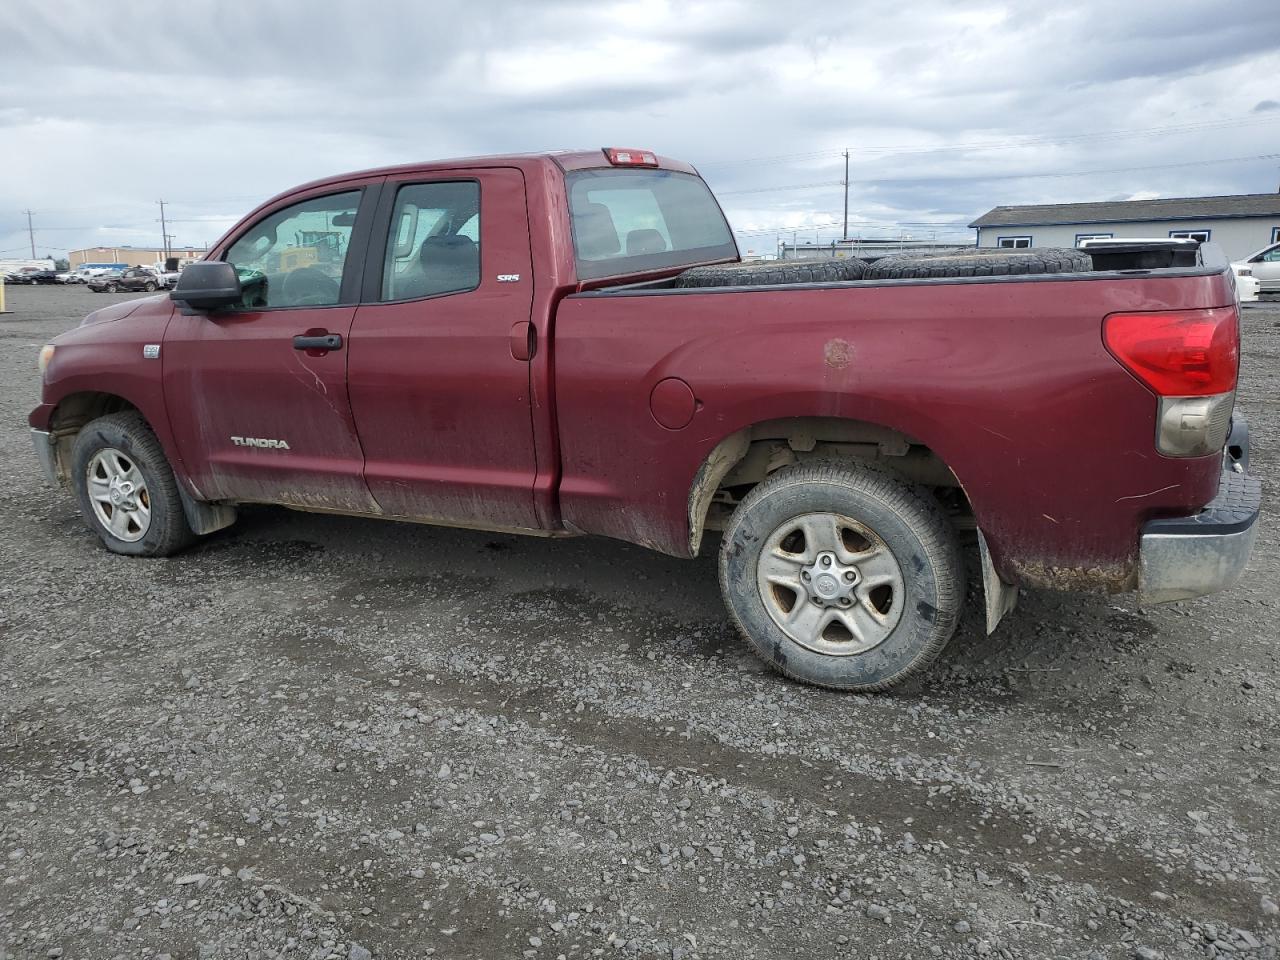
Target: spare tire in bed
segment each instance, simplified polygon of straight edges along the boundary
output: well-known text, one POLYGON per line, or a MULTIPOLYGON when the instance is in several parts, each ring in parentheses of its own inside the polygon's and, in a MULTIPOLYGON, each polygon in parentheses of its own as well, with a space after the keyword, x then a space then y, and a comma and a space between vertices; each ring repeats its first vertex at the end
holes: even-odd
POLYGON ((901 279, 992 276, 1087 272, 1092 269, 1092 259, 1088 253, 1077 249, 1049 247, 1017 250, 1005 248, 978 249, 972 248, 934 255, 892 255, 870 263, 865 274, 866 279, 901 279))
POLYGON ((781 260, 711 265, 691 268, 674 278, 673 286, 678 288, 746 286, 849 281, 863 279, 867 263, 857 258, 809 258, 793 260, 781 260))

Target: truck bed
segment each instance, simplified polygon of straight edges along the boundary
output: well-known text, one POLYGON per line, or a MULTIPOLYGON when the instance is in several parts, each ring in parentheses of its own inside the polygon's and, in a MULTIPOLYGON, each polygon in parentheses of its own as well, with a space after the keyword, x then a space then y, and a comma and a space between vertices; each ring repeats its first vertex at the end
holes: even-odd
POLYGON ((1137 576, 1137 531, 1148 519, 1193 514, 1217 493, 1222 456, 1172 460, 1156 453, 1154 395, 1108 353, 1100 333, 1104 316, 1119 311, 1222 308, 1236 302, 1227 262, 1215 245, 1204 245, 1190 264, 1125 269, 1124 257, 1159 257, 1159 251, 1107 252, 1088 273, 914 280, 874 280, 779 286, 673 289, 668 280, 581 292, 562 301, 556 320, 555 400, 561 443, 560 510, 569 529, 620 537, 684 557, 696 551, 697 506, 675 491, 689 490, 716 450, 736 435, 766 440, 771 420, 809 421, 818 433, 842 420, 885 429, 945 463, 988 544, 997 570, 1010 582, 1131 589, 1137 576), (697 407, 688 425, 674 431, 656 421, 651 397, 661 382, 686 383, 697 407))

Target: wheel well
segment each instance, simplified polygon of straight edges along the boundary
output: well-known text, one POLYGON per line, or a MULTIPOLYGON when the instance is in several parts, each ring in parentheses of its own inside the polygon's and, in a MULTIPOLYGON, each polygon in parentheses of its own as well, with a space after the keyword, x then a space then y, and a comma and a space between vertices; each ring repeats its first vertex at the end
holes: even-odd
POLYGON ((50 433, 55 442, 55 458, 60 479, 65 483, 70 475, 71 452, 77 435, 86 424, 104 415, 127 410, 137 411, 137 406, 117 395, 101 392, 78 392, 65 397, 57 404, 50 421, 50 433))
POLYGON ((690 550, 696 556, 705 530, 721 530, 745 493, 779 468, 809 460, 855 459, 875 463, 900 476, 903 480, 932 490, 958 529, 974 529, 973 514, 958 478, 945 462, 925 444, 897 430, 869 422, 839 418, 807 417, 765 421, 740 430, 718 443, 699 470, 689 496, 690 550))

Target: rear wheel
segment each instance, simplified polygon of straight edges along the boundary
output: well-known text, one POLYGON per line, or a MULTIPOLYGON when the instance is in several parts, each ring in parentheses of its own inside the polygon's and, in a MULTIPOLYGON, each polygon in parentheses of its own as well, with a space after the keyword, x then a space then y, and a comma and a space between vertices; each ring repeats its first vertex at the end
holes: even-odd
POLYGON ((883 691, 932 664, 956 629, 963 599, 963 563, 954 531, 930 496, 881 471, 857 464, 825 463, 784 468, 753 489, 736 511, 723 538, 720 560, 721 589, 731 616, 755 653, 784 675, 815 685, 842 690, 883 691))
POLYGON ((195 537, 186 519, 176 481, 157 438, 137 412, 120 412, 96 419, 84 427, 77 436, 72 455, 72 477, 79 505, 86 523, 112 552, 134 556, 167 556, 189 545, 195 537))

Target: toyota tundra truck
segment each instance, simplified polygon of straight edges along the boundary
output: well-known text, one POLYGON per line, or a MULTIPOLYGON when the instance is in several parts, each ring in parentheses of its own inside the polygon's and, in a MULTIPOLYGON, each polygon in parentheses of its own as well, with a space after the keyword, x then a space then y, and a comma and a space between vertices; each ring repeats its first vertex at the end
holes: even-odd
POLYGON ((140 557, 168 556, 234 521, 240 503, 560 537, 597 534, 691 559, 720 531, 719 577, 728 614, 754 652, 786 676, 828 688, 881 691, 926 668, 954 634, 965 596, 965 544, 980 570, 989 631, 1013 605, 1020 587, 1137 592, 1149 604, 1224 590, 1242 574, 1256 533, 1261 487, 1248 473, 1247 427, 1233 409, 1239 358, 1239 316, 1232 270, 1216 246, 1111 245, 1103 249, 958 250, 938 255, 743 263, 722 209, 692 166, 642 150, 613 149, 458 160, 378 169, 311 182, 260 205, 185 272, 171 293, 105 306, 41 351, 42 398, 28 421, 46 475, 71 489, 87 524, 111 552, 140 557))

